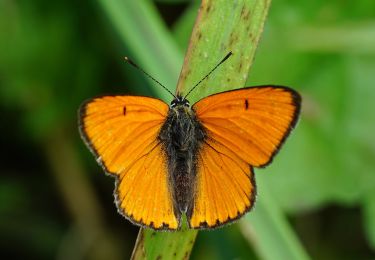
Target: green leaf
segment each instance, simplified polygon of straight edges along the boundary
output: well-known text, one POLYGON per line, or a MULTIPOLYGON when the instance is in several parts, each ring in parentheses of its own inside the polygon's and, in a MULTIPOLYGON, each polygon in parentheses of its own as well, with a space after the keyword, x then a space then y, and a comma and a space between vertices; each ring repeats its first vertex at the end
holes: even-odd
POLYGON ((252 0, 245 1, 203 1, 191 38, 189 47, 187 52, 177 88, 177 93, 186 93, 222 59, 230 51, 234 54, 230 59, 206 80, 202 82, 199 88, 191 93, 189 98, 193 103, 201 98, 211 94, 233 89, 239 88, 244 86, 248 76, 248 73, 253 61, 256 48, 261 34, 263 30, 263 26, 270 2, 269 0, 256 1, 252 0))

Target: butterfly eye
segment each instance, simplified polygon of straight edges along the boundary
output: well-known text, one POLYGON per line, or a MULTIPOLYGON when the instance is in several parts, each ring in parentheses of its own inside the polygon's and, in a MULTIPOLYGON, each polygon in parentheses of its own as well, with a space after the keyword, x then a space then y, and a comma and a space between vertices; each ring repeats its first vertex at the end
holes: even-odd
POLYGON ((171 109, 172 108, 176 107, 177 103, 176 100, 173 100, 170 105, 171 109))
POLYGON ((181 106, 190 107, 190 104, 188 100, 183 97, 179 97, 179 95, 176 99, 172 100, 171 105, 170 103, 170 108, 173 108, 177 106, 177 105, 181 106))

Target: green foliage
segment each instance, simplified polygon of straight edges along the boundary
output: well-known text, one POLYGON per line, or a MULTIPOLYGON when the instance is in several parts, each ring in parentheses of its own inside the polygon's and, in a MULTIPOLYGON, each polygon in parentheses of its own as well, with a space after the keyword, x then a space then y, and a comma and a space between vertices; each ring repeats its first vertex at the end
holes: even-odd
MULTIPOLYGON (((76 110, 83 100, 99 94, 112 93, 128 93, 158 96, 169 102, 170 98, 161 88, 155 88, 137 72, 123 62, 123 56, 128 56, 172 90, 175 86, 200 3, 196 1, 135 1, 103 0, 98 2, 54 1, 29 1, 0 1, 0 92, 2 165, 0 179, 0 249, 2 258, 101 258, 122 259, 130 256, 138 230, 118 215, 112 202, 113 179, 105 176, 77 137, 76 110), (165 26, 163 18, 174 21, 165 26)), ((375 90, 373 86, 375 30, 374 25, 375 2, 371 0, 345 2, 337 0, 327 2, 322 0, 305 2, 273 1, 264 32, 246 85, 273 84, 291 86, 303 94, 302 117, 297 127, 272 165, 263 170, 256 170, 259 191, 255 210, 238 223, 217 231, 199 233, 192 255, 193 259, 274 258, 305 258, 298 245, 302 242, 313 259, 371 259, 375 251, 375 169, 374 108, 375 90), (290 223, 297 232, 297 237, 291 232, 290 223)), ((226 54, 227 49, 208 45, 201 46, 207 49, 208 60, 191 70, 197 72, 184 83, 188 89, 218 61, 226 54)), ((196 100, 209 93, 243 86, 243 78, 237 78, 230 85, 222 82, 224 68, 220 68, 192 98, 196 100)), ((233 16, 233 20, 221 24, 214 30, 226 32, 238 17, 233 16)), ((199 64, 201 59, 198 54, 193 62, 199 64)), ((238 63, 240 59, 234 56, 231 63, 238 63)), ((211 37, 218 36, 211 30, 211 37)), ((241 28, 236 28, 242 36, 241 28)))

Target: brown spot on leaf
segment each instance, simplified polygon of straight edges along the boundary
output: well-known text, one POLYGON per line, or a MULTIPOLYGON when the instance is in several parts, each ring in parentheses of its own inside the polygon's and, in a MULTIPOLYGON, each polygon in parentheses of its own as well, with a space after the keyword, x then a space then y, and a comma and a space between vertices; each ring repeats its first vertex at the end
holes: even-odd
POLYGON ((198 40, 200 40, 202 36, 202 32, 201 34, 200 30, 197 34, 197 36, 198 40))
POLYGON ((238 71, 241 71, 242 69, 242 63, 240 63, 238 69, 238 71))
POLYGON ((245 11, 245 5, 243 5, 241 11, 241 15, 242 17, 245 11))
POLYGON ((233 42, 234 40, 232 36, 229 41, 229 46, 233 45, 233 42))
POLYGON ((238 34, 231 34, 229 41, 229 46, 231 46, 237 42, 238 40, 238 34))
POLYGON ((208 5, 206 9, 206 11, 208 14, 211 10, 211 5, 208 5))
POLYGON ((247 11, 244 17, 243 17, 245 21, 249 20, 250 14, 250 10, 247 10, 247 11))

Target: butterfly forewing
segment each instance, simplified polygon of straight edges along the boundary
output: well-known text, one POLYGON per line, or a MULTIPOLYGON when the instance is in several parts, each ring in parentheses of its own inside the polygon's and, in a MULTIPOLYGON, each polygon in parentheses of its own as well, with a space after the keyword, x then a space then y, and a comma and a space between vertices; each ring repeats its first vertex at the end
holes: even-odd
POLYGON ((128 96, 107 96, 100 98, 96 98, 83 104, 80 110, 80 127, 81 135, 106 171, 116 176, 117 180, 115 193, 118 210, 134 223, 158 229, 177 229, 179 224, 175 215, 170 186, 168 181, 166 157, 158 141, 158 134, 168 112, 168 105, 161 101, 153 98, 128 96))
POLYGON ((285 139, 295 124, 299 113, 300 105, 300 97, 297 92, 285 87, 263 86, 265 87, 254 87, 220 93, 204 98, 193 106, 199 119, 207 130, 209 136, 217 142, 226 147, 244 161, 253 166, 259 167, 267 165, 278 150, 285 139))

